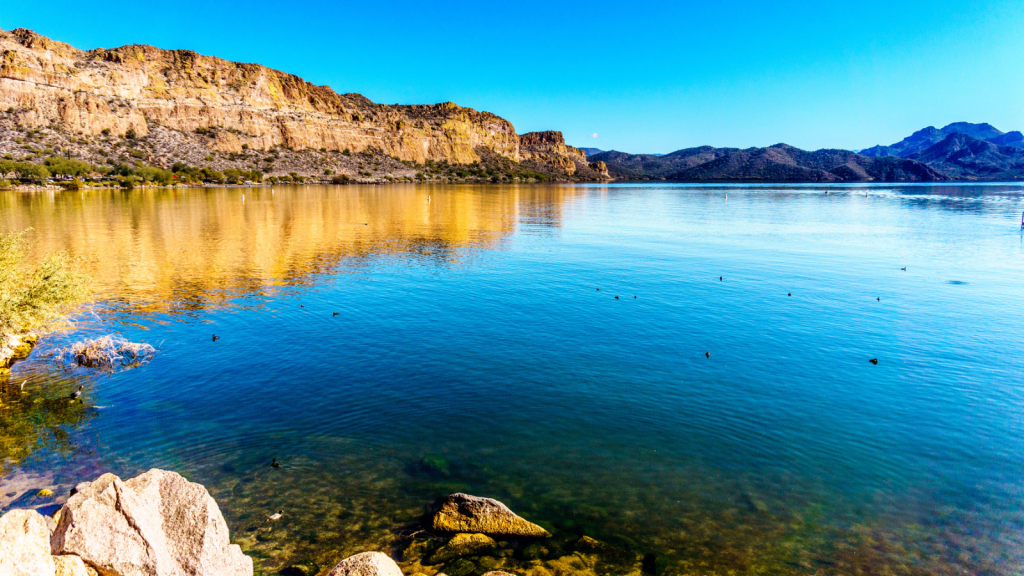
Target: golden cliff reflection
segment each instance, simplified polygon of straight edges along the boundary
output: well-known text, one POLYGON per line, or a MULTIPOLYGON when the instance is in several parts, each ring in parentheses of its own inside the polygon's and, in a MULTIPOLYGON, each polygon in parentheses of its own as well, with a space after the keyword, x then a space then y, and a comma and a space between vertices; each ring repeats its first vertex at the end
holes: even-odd
POLYGON ((559 227, 564 203, 585 193, 585 189, 566 187, 393 186, 328 186, 257 188, 151 189, 127 191, 0 193, 0 231, 34 228, 34 249, 40 254, 67 249, 84 260, 86 271, 95 278, 98 297, 122 302, 137 311, 179 311, 201 308, 239 294, 259 293, 275 286, 305 284, 320 274, 386 257, 403 257, 443 265, 455 265, 476 250, 501 250, 524 219, 534 226, 559 227))

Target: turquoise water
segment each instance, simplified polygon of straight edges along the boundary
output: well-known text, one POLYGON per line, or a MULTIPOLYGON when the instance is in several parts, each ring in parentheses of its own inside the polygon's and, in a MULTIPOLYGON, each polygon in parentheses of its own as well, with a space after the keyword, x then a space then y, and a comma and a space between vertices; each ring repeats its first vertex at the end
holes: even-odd
POLYGON ((1024 186, 704 186, 667 184, 554 187, 394 186, 67 193, 6 196, 0 203, 0 231, 33 227, 39 251, 70 248, 96 278, 100 303, 79 317, 75 330, 48 338, 10 377, 40 397, 57 398, 79 382, 86 384, 86 408, 58 426, 36 425, 43 439, 6 475, 34 474, 64 488, 108 469, 125 477, 155 466, 175 470, 210 487, 238 540, 266 574, 316 573, 352 551, 386 549, 411 571, 465 576, 498 566, 520 573, 1019 574, 1024 568, 1024 364, 1020 342, 1024 314, 1024 240, 1020 228, 1024 186), (446 567, 422 559, 434 542, 412 539, 432 501, 458 490, 497 498, 556 534, 548 544, 512 543, 499 554, 446 567), (151 364, 114 374, 63 372, 45 353, 80 337, 112 333, 159 346, 151 364), (566 567, 565 560, 582 534, 614 544, 622 553, 610 560, 566 567), (269 530, 263 519, 281 508, 286 519, 269 530))

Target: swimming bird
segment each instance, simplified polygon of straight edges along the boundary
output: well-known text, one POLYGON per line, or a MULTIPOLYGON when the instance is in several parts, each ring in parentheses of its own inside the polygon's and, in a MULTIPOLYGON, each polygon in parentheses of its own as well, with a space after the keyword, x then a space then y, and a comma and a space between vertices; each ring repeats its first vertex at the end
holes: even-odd
POLYGON ((706 352, 705 354, 706 358, 710 358, 710 352, 706 352))
POLYGON ((69 399, 74 400, 78 399, 82 396, 82 392, 84 388, 84 385, 80 385, 77 390, 73 391, 69 396, 69 399))
POLYGON ((280 511, 268 517, 268 519, 272 521, 276 521, 280 519, 281 518, 283 514, 283 510, 280 511))
POLYGON ((619 299, 619 296, 615 296, 615 299, 619 299))
POLYGON ((212 334, 212 341, 214 341, 214 342, 220 338, 220 337, 214 334, 213 336, 212 334))
POLYGON ((877 365, 878 363, 878 359, 876 358, 872 358, 874 359, 869 359, 869 363, 870 361, 873 365, 877 365))
POLYGON ((723 277, 720 276, 720 281, 723 281, 723 277))
POLYGON ((902 267, 901 269, 902 271, 906 271, 907 269, 906 267, 902 267))
POLYGON ((787 294, 789 295, 788 296, 792 297, 790 296, 792 296, 791 292, 787 294))
POLYGON ((600 288, 597 288, 597 291, 600 291, 600 288))
POLYGON ((280 462, 276 461, 276 458, 272 458, 271 468, 280 468, 281 464, 280 462))
POLYGON ((877 297, 876 300, 879 301, 880 301, 880 297, 877 297))
POLYGON ((336 316, 340 315, 340 313, 335 311, 333 312, 332 313, 332 317, 336 317, 336 316))

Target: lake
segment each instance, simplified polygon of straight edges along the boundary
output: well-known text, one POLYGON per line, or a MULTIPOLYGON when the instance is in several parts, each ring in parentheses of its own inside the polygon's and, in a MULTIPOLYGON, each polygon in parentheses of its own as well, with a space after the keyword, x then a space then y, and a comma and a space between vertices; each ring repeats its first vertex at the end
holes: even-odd
POLYGON ((4 508, 48 504, 25 489, 53 485, 61 492, 106 470, 127 478, 153 467, 171 469, 207 486, 260 574, 318 574, 349 554, 370 549, 391 552, 408 574, 472 576, 497 568, 531 576, 611 574, 1020 574, 1024 567, 1024 237, 1020 230, 1024 185, 743 185, 615 184, 566 186, 332 186, 13 193, 0 194, 0 232, 31 228, 37 254, 69 249, 95 279, 96 303, 76 314, 73 326, 47 338, 10 375, 28 396, 21 409, 1 408, 4 508), (492 554, 432 565, 429 553, 440 544, 421 524, 436 500, 458 491, 496 498, 554 534, 543 542, 506 541, 492 554), (60 368, 47 354, 78 339, 114 333, 159 348, 151 363, 110 374, 60 368), (606 554, 584 554, 577 543, 584 534, 607 544, 606 554), (60 400, 81 383, 86 387, 81 407, 60 400))

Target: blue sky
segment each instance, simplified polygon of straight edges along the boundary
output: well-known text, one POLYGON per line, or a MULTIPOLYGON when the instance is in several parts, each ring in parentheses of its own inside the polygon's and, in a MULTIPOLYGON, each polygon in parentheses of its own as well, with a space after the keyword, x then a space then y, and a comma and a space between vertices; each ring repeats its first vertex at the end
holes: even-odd
POLYGON ((345 92, 359 92, 380 103, 428 103, 448 101, 498 114, 512 121, 519 132, 548 129, 562 130, 570 144, 634 152, 665 152, 698 145, 749 147, 783 142, 806 149, 829 147, 856 149, 894 142, 922 127, 959 121, 988 122, 1002 130, 1024 130, 1024 4, 1021 0, 804 2, 791 1, 677 2, 423 2, 379 0, 373 2, 153 1, 144 3, 109 0, 85 9, 79 1, 51 0, 44 6, 24 2, 8 3, 0 13, 0 29, 27 28, 84 49, 136 43, 188 49, 233 60, 260 63, 345 92))

